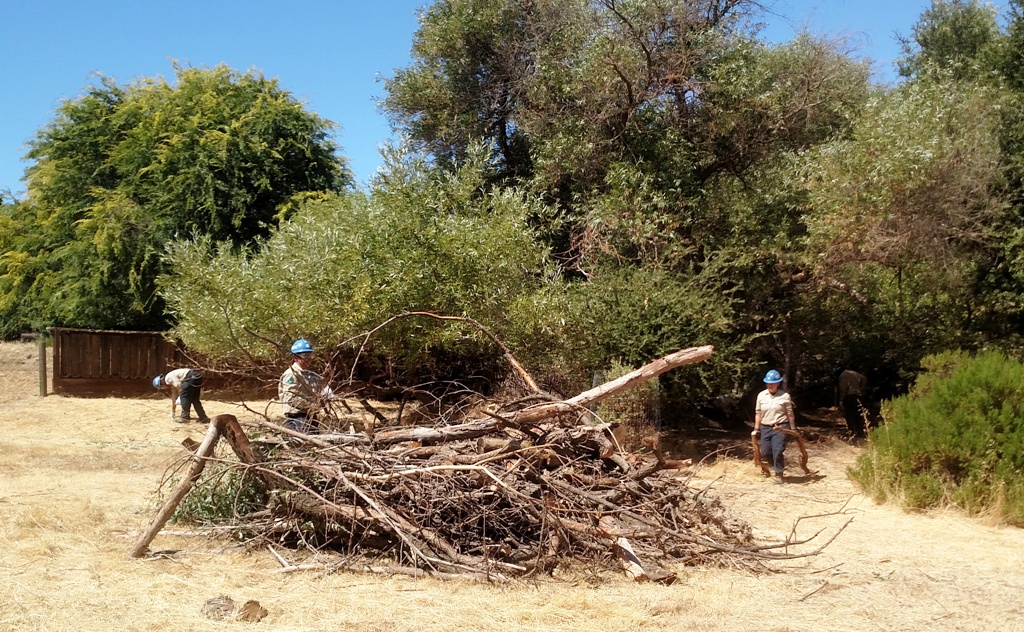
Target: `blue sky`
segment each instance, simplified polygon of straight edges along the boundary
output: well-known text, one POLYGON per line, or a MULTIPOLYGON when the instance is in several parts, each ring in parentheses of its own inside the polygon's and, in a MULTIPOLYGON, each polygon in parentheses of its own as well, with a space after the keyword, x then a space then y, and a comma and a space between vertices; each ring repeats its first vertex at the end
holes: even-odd
MULTIPOLYGON (((0 82, 6 94, 0 102, 0 188, 23 194, 25 143, 50 120, 59 101, 77 96, 99 73, 123 84, 142 76, 173 76, 172 60, 199 67, 222 63, 239 70, 255 68, 276 79, 311 110, 339 125, 337 138, 360 184, 365 184, 380 164, 378 148, 391 137, 387 121, 376 109, 374 99, 383 95, 380 79, 409 64, 409 49, 417 26, 416 11, 429 0, 292 0, 288 2, 257 0, 0 0, 0 82)), ((774 42, 788 41, 800 30, 848 38, 859 56, 874 60, 876 81, 893 81, 892 62, 900 50, 893 33, 908 34, 929 0, 765 0, 771 9, 763 36, 774 42)))

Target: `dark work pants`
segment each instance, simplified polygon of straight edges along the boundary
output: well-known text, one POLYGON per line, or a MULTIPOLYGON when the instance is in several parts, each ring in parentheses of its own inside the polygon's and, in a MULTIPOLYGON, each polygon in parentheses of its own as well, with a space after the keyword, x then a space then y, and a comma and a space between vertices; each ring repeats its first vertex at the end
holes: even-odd
POLYGON ((201 373, 197 371, 191 371, 182 382, 182 385, 180 397, 181 411, 180 415, 181 419, 189 419, 192 407, 194 407, 200 421, 204 421, 208 419, 204 409, 200 400, 202 377, 201 373))
POLYGON ((863 399, 860 395, 848 395, 843 398, 842 403, 843 414, 849 430, 855 435, 861 437, 866 436, 866 432, 865 409, 863 399))
MULTIPOLYGON (((781 476, 784 470, 784 452, 786 436, 780 432, 776 431, 774 427, 766 426, 762 425, 760 429, 760 450, 762 461, 767 463, 770 462, 776 475, 781 476)), ((780 424, 781 427, 788 428, 789 423, 780 424)))

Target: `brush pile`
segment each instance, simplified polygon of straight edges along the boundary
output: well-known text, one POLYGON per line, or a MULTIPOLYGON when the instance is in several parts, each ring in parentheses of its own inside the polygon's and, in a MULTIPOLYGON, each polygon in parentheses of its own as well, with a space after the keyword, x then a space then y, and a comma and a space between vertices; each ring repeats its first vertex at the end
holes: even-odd
MULTIPOLYGON (((371 434, 359 433, 305 435, 265 421, 248 423, 264 436, 253 444, 232 415, 214 417, 204 445, 196 447, 193 467, 179 487, 186 494, 219 436, 226 438, 249 473, 258 477, 267 492, 265 507, 244 517, 238 526, 266 542, 349 553, 350 567, 368 567, 366 559, 388 559, 387 572, 473 577, 496 581, 550 571, 563 559, 621 566, 634 579, 672 582, 674 574, 657 566, 670 563, 747 562, 796 557, 768 546, 754 546, 749 525, 728 515, 716 499, 689 487, 677 471, 690 463, 665 459, 653 437, 646 440, 647 455, 623 454, 614 426, 592 422, 588 404, 675 367, 709 357, 710 346, 678 352, 569 400, 542 403, 513 410, 493 408, 462 424, 383 428, 371 434)), ((148 542, 145 535, 134 552, 141 556, 148 542)))
MULTIPOLYGON (((606 425, 574 426, 556 422, 536 426, 495 428, 477 440, 453 440, 431 445, 404 442, 393 446, 325 446, 321 436, 313 444, 295 436, 295 445, 277 451, 274 460, 261 466, 266 482, 277 481, 266 510, 250 517, 246 528, 276 542, 298 542, 352 552, 379 552, 406 565, 452 574, 482 574, 496 578, 548 571, 563 557, 590 560, 645 558, 695 562, 751 543, 748 525, 728 518, 717 501, 687 487, 679 478, 661 475, 661 470, 689 464, 665 460, 653 443, 654 459, 628 459, 614 452, 614 435, 606 425)), ((637 559, 638 575, 660 575, 637 559)))

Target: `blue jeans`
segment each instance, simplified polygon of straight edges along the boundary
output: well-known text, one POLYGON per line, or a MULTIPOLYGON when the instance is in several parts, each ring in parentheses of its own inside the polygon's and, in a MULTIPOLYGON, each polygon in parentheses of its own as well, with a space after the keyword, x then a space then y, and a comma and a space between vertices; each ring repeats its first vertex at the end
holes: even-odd
MULTIPOLYGON (((784 470, 784 454, 786 436, 780 432, 776 431, 774 427, 761 425, 760 430, 760 450, 762 461, 769 462, 769 457, 771 457, 771 463, 774 471, 777 476, 781 476, 784 470)), ((789 427, 789 423, 783 423, 778 426, 785 428, 789 427)))
POLYGON ((297 412, 295 413, 289 413, 285 415, 285 421, 284 426, 289 429, 306 434, 315 432, 317 428, 315 421, 307 412, 297 412))

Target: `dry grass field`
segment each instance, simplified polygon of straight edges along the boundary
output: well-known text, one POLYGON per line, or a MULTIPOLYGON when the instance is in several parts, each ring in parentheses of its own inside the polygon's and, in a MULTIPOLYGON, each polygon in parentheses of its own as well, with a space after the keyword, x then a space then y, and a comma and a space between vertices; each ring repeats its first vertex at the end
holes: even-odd
MULTIPOLYGON (((183 457, 180 441, 188 435, 201 440, 205 427, 171 423, 167 399, 77 399, 39 396, 35 345, 0 342, 0 630, 484 630, 592 631, 659 630, 801 631, 824 630, 1024 630, 1024 530, 996 526, 950 512, 909 514, 862 497, 843 472, 860 450, 821 431, 810 446, 811 466, 820 472, 776 487, 763 480, 739 451, 686 474, 691 484, 709 487, 734 512, 752 523, 761 541, 780 541, 795 528, 797 536, 829 537, 853 519, 820 555, 773 566, 774 572, 755 573, 739 568, 678 568, 680 580, 674 586, 636 585, 616 576, 595 578, 579 571, 536 582, 499 586, 345 573, 285 572, 267 550, 253 552, 170 525, 153 541, 153 550, 179 550, 178 555, 134 560, 127 553, 156 510, 155 492, 168 467, 183 457), (201 614, 204 602, 219 595, 229 595, 238 603, 256 599, 270 612, 262 622, 212 621, 201 614)), ((207 413, 249 414, 236 402, 207 400, 207 413)))

